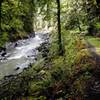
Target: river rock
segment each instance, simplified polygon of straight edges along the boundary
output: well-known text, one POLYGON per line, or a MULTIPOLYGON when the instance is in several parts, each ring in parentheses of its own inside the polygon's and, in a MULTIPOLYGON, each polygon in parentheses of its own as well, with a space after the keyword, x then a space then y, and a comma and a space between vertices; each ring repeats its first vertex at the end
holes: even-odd
POLYGON ((8 53, 4 52, 0 55, 3 57, 8 53))
POLYGON ((20 68, 21 67, 17 67, 16 69, 15 67, 15 71, 19 70, 20 68))

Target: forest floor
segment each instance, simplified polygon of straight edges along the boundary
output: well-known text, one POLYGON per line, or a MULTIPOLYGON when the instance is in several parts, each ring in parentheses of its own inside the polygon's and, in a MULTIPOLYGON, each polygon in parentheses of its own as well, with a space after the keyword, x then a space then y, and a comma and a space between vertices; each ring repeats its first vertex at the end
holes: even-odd
POLYGON ((100 69, 100 38, 99 37, 87 36, 86 36, 84 40, 86 45, 86 48, 82 49, 83 51, 88 53, 92 61, 93 60, 96 64, 96 66, 97 64, 100 69))
POLYGON ((86 38, 88 39, 86 40, 87 44, 87 49, 91 54, 95 56, 97 61, 100 63, 100 38, 92 37, 91 36, 86 38))
MULTIPOLYGON (((67 97, 68 99, 69 100, 74 100, 70 98, 73 98, 77 100, 83 100, 81 99, 76 99, 78 98, 82 98, 83 94, 85 88, 86 90, 85 94, 90 96, 88 100, 99 100, 97 99, 91 99, 94 98, 94 95, 98 96, 98 94, 99 93, 100 94, 100 85, 98 76, 100 71, 100 38, 97 38, 90 36, 85 37, 84 41, 86 45, 86 47, 82 49, 81 49, 80 49, 80 45, 82 46, 82 44, 80 44, 80 40, 79 41, 76 37, 76 40, 78 40, 78 46, 77 46, 79 50, 78 52, 73 50, 75 45, 73 45, 75 38, 75 36, 73 36, 73 38, 71 34, 72 39, 69 36, 68 40, 66 37, 65 40, 65 45, 66 53, 65 51, 66 56, 69 52, 72 55, 68 56, 70 58, 67 58, 67 56, 62 57, 56 56, 58 55, 53 55, 52 58, 49 58, 48 61, 42 63, 42 62, 32 66, 33 67, 26 70, 25 70, 20 78, 20 80, 23 76, 32 80, 28 80, 30 85, 28 88, 29 88, 29 96, 27 97, 19 96, 17 100, 63 100, 63 97, 67 97), (70 61, 74 58, 73 54, 75 54, 75 56, 77 56, 75 59, 76 62, 74 66, 71 66, 70 63, 71 63, 70 61), (51 98, 56 98, 54 99, 46 99, 46 97, 51 98), (69 47, 67 49, 68 44, 66 43, 70 43, 69 47), (69 40, 70 38, 72 42, 67 41, 69 40), (36 79, 33 78, 36 77, 36 79), (98 92, 98 93, 96 93, 94 92, 98 92), (78 95, 78 96, 75 95, 79 94, 78 95), (88 54, 89 52, 89 56, 88 54), (77 52, 77 55, 76 54, 77 52), (87 55, 84 55, 85 54, 87 55), (38 78, 40 79, 37 79, 38 78), (70 94, 71 93, 73 94, 70 94)), ((68 34, 63 34, 66 35, 68 34)), ((15 83, 17 84, 16 81, 15 83)), ((4 91, 4 88, 3 89, 4 91)))
POLYGON ((87 44, 87 49, 93 57, 94 63, 95 61, 95 66, 94 70, 92 74, 92 76, 88 82, 89 82, 89 85, 88 85, 90 88, 91 89, 87 89, 89 97, 89 99, 94 100, 100 100, 98 99, 100 95, 100 38, 98 37, 99 38, 90 36, 86 38, 88 39, 86 40, 87 44))

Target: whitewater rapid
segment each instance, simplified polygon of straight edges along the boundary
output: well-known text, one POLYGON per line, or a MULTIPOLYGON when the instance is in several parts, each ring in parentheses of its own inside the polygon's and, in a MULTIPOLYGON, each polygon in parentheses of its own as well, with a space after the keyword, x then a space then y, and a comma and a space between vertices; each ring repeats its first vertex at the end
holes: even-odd
POLYGON ((41 33, 36 33, 36 36, 35 37, 31 37, 27 39, 21 40, 19 40, 15 43, 9 43, 6 45, 7 51, 6 49, 7 55, 6 53, 5 57, 1 57, 0 62, 0 78, 1 78, 8 75, 19 73, 25 68, 29 66, 30 64, 35 62, 35 59, 38 53, 37 47, 38 48, 44 41, 45 43, 45 39, 44 37, 45 35, 41 33), (19 70, 16 70, 17 69, 19 70))

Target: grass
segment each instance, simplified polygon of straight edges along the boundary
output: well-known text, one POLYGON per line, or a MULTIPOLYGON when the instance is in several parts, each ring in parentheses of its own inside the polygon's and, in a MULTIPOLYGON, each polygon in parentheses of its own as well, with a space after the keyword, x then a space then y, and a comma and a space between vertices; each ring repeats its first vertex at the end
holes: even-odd
POLYGON ((91 45, 93 45, 93 46, 98 48, 99 46, 100 48, 100 38, 99 37, 87 36, 86 38, 91 45))
POLYGON ((100 38, 98 37, 91 36, 87 36, 85 37, 88 42, 94 47, 96 51, 95 51, 99 56, 100 54, 100 38))

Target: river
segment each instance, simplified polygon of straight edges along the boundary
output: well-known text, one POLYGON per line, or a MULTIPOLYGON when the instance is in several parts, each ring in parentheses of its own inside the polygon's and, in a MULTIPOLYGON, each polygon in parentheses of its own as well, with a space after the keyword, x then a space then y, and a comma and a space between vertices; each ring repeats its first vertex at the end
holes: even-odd
POLYGON ((35 62, 36 61, 35 59, 38 54, 38 50, 37 49, 42 43, 46 41, 46 35, 47 37, 46 33, 36 33, 35 37, 31 37, 27 39, 19 40, 17 42, 13 43, 7 43, 6 46, 6 53, 3 58, 0 54, 0 79, 1 79, 5 76, 18 74, 18 73, 22 72, 23 69, 27 67, 31 64, 35 62))

